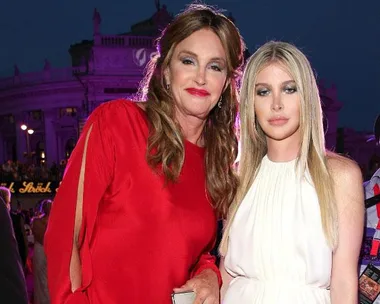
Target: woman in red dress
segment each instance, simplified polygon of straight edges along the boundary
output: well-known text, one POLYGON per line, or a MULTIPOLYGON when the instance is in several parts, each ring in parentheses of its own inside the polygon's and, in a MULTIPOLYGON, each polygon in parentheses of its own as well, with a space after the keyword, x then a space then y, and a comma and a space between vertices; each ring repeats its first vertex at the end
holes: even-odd
POLYGON ((216 232, 216 218, 225 214, 236 192, 237 181, 232 168, 237 152, 237 141, 233 130, 237 108, 236 78, 243 61, 244 44, 234 24, 222 14, 204 5, 192 5, 174 19, 162 33, 157 46, 158 53, 149 64, 140 95, 145 102, 118 100, 105 103, 97 108, 89 118, 69 162, 52 210, 45 238, 45 247, 48 265, 48 283, 52 303, 162 303, 170 304, 173 290, 177 292, 192 290, 196 293, 195 303, 218 304, 219 300, 220 274, 209 251, 214 247, 216 232))

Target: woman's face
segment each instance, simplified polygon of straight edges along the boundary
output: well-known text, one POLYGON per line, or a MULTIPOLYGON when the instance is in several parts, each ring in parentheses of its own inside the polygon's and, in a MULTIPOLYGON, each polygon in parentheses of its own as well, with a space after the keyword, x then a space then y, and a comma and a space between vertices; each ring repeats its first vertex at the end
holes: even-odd
POLYGON ((254 109, 257 121, 267 137, 267 140, 275 142, 284 140, 295 144, 299 144, 300 138, 300 105, 301 99, 295 81, 289 74, 283 65, 276 63, 271 63, 258 73, 254 90, 254 109))
POLYGON ((174 99, 176 118, 182 126, 189 120, 198 120, 205 121, 210 111, 214 108, 220 97, 226 84, 227 76, 227 61, 225 51, 219 38, 214 32, 208 29, 202 29, 194 33, 179 43, 174 50, 173 55, 165 72, 165 80, 174 99))

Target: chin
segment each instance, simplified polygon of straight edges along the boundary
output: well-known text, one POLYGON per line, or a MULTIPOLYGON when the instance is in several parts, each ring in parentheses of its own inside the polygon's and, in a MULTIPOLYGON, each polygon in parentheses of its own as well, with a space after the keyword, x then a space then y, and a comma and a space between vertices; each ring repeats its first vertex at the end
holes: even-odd
POLYGON ((195 116, 203 117, 207 117, 210 112, 211 112, 212 108, 206 107, 192 107, 194 108, 189 108, 189 113, 195 116))
POLYGON ((287 139, 291 137, 289 136, 267 136, 271 139, 279 142, 287 139))
POLYGON ((268 130, 268 132, 265 132, 266 136, 274 140, 279 141, 285 140, 290 138, 294 137, 297 132, 298 129, 293 130, 293 129, 291 130, 268 130))

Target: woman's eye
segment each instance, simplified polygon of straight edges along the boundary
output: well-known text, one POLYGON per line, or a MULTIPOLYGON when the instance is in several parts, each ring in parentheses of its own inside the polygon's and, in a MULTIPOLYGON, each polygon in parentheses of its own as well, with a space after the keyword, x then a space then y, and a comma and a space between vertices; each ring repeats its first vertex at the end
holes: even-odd
POLYGON ((297 92, 297 91, 296 87, 287 87, 284 89, 285 93, 289 94, 293 94, 293 93, 297 92))
POLYGON ((269 94, 269 90, 267 89, 258 89, 256 94, 259 96, 267 96, 269 94))
POLYGON ((222 71, 222 67, 221 69, 218 65, 213 64, 215 65, 211 65, 211 69, 215 71, 221 72, 222 71))
POLYGON ((182 63, 186 65, 193 64, 193 61, 191 59, 185 58, 186 59, 182 59, 182 63))

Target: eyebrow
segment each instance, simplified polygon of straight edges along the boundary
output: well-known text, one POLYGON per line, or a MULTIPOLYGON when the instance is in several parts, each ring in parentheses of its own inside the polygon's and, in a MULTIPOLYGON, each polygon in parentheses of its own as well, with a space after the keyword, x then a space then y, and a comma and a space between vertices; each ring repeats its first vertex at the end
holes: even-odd
MULTIPOLYGON (((178 53, 178 57, 179 56, 183 54, 185 54, 198 58, 198 55, 195 53, 187 50, 183 50, 178 53)), ((224 65, 226 62, 227 61, 223 58, 219 57, 214 57, 209 60, 210 61, 219 61, 223 63, 224 65)))
MULTIPOLYGON (((287 80, 289 81, 285 81, 281 84, 284 85, 286 85, 292 83, 296 84, 295 83, 295 81, 293 80, 287 80)), ((255 86, 255 87, 260 86, 271 86, 270 84, 264 83, 257 83, 255 86)))

